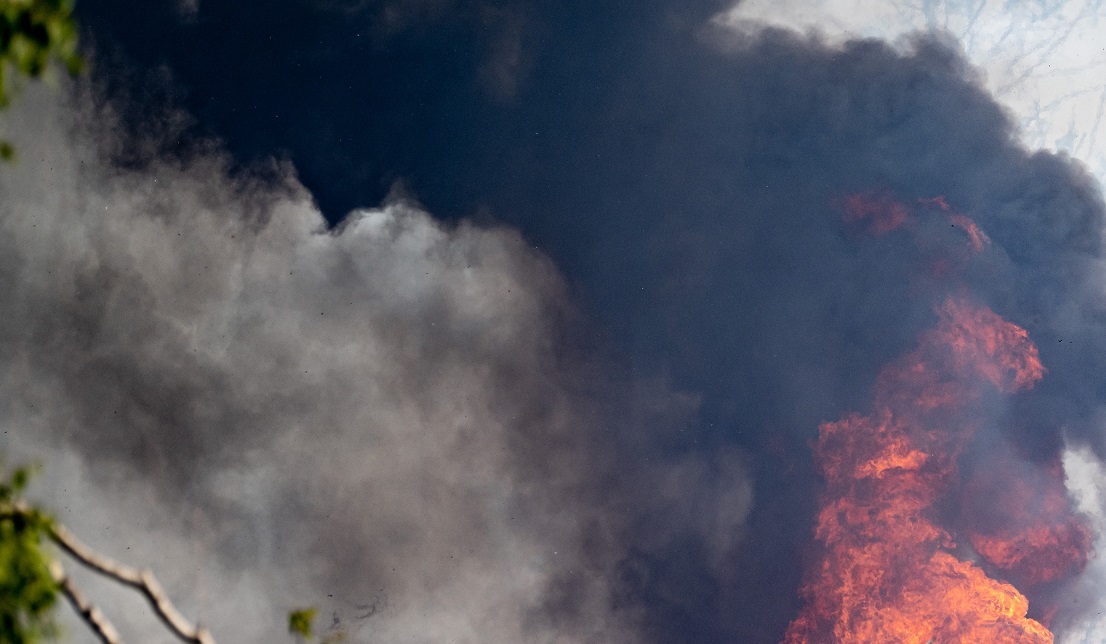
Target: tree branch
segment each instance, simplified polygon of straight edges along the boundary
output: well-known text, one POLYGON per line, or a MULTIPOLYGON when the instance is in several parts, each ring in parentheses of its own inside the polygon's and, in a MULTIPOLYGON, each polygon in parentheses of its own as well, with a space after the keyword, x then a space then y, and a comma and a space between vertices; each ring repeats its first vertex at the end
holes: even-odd
MULTIPOLYGON (((193 624, 179 612, 169 599, 163 588, 151 571, 145 570, 141 571, 119 563, 92 550, 63 525, 51 520, 48 525, 48 534, 59 547, 80 563, 93 570, 135 589, 144 595, 162 621, 179 639, 190 644, 215 644, 215 640, 205 628, 193 624)), ((30 516, 34 511, 31 507, 21 501, 11 504, 16 512, 30 516)))
POLYGON ((118 634, 114 627, 99 608, 89 602, 65 573, 60 563, 56 561, 50 561, 50 573, 70 603, 104 644, 122 644, 118 634))
POLYGON ((134 588, 144 595, 166 626, 183 641, 192 644, 215 644, 214 639, 205 628, 193 624, 179 612, 169 599, 163 588, 151 571, 147 570, 140 571, 118 563, 94 551, 82 542, 64 526, 53 522, 50 533, 52 538, 62 549, 86 566, 102 574, 134 588))

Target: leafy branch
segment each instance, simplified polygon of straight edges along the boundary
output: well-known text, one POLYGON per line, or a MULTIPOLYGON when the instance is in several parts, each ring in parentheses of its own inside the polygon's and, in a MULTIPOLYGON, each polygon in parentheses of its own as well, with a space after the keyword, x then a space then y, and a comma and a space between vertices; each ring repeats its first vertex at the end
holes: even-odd
POLYGON ((45 541, 51 542, 82 565, 108 578, 135 589, 143 595, 167 628, 181 640, 190 644, 215 644, 215 640, 205 628, 191 623, 172 603, 152 572, 128 567, 98 553, 82 542, 66 527, 17 497, 29 479, 31 471, 26 468, 15 469, 10 482, 0 483, 0 641, 17 644, 37 642, 57 632, 49 610, 54 606, 58 592, 62 593, 94 633, 106 644, 118 644, 120 636, 101 610, 89 602, 65 572, 60 561, 47 555, 41 547, 45 541))
MULTIPOLYGON (((18 89, 20 77, 39 79, 46 73, 52 60, 58 61, 72 74, 78 74, 84 66, 78 48, 78 26, 73 15, 74 0, 0 0, 0 108, 7 106, 18 89)), ((11 159, 14 153, 12 145, 6 141, 0 141, 0 158, 11 159)))
MULTIPOLYGON (((314 620, 317 615, 318 611, 315 607, 308 607, 294 610, 289 613, 288 620, 289 632, 302 642, 310 642, 315 639, 314 620)), ((331 633, 320 640, 319 644, 335 644, 346 640, 346 633, 340 630, 331 633)))

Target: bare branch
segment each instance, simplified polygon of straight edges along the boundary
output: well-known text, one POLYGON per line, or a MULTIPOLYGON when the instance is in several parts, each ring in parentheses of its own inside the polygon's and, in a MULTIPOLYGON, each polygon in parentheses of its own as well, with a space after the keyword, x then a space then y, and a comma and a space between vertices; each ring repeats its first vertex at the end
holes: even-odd
MULTIPOLYGON (((179 612, 170 600, 161 585, 150 570, 141 571, 119 563, 98 553, 82 542, 62 524, 52 521, 48 524, 48 534, 59 547, 80 563, 93 570, 135 589, 144 595, 159 617, 174 635, 188 644, 215 644, 215 640, 205 628, 193 624, 179 612)), ((31 507, 20 501, 12 504, 12 509, 19 514, 30 515, 34 512, 31 507)))
POLYGON ((114 627, 99 608, 89 602, 65 573, 60 563, 56 561, 50 561, 50 573, 58 584, 63 593, 74 608, 104 644, 122 644, 118 634, 114 627))
POLYGON ((163 588, 151 571, 147 570, 140 571, 118 563, 94 551, 82 542, 64 526, 55 522, 51 527, 51 537, 61 548, 81 563, 94 570, 134 588, 144 595, 162 620, 181 640, 190 644, 215 644, 214 639, 205 628, 193 624, 179 612, 169 599, 163 588))

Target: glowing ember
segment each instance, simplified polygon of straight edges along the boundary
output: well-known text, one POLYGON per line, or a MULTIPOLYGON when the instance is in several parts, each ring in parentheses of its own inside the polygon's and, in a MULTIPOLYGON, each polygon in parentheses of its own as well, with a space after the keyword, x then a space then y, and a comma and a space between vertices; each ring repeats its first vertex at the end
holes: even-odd
POLYGON ((909 216, 904 206, 888 196, 871 193, 864 193, 847 196, 841 204, 846 222, 866 222, 871 233, 881 235, 897 229, 907 223, 909 216))
POLYGON ((947 212, 951 211, 951 208, 944 196, 938 196, 918 199, 918 203, 934 205, 942 210, 947 212))
MULTIPOLYGON (((868 232, 875 235, 882 235, 907 226, 913 222, 913 216, 906 206, 886 194, 867 192, 848 196, 841 200, 839 206, 847 223, 867 223, 868 232)), ((970 248, 976 253, 981 253, 991 240, 972 219, 962 214, 953 212, 944 196, 917 199, 918 203, 935 207, 944 213, 950 225, 962 229, 967 235, 970 248)))
POLYGON ((991 241, 988 237, 973 220, 963 215, 957 214, 953 214, 948 218, 953 225, 959 227, 968 234, 970 247, 977 253, 982 252, 986 244, 991 241))
MULTIPOLYGON (((821 425, 816 456, 827 482, 815 533, 822 547, 821 560, 801 591, 808 604, 786 633, 786 644, 813 642, 878 643, 976 642, 1024 644, 1054 641, 1043 624, 1027 618, 1028 600, 1012 585, 989 578, 978 565, 956 558, 953 535, 938 526, 935 505, 957 481, 957 458, 975 428, 971 419, 981 417, 982 397, 987 389, 1008 393, 1032 387, 1044 374, 1037 350, 1024 330, 983 307, 951 299, 940 308, 938 329, 923 335, 916 350, 884 368, 877 381, 873 411, 869 416, 854 415, 821 425)), ((1000 557, 1010 552, 985 546, 979 547, 1000 557)))

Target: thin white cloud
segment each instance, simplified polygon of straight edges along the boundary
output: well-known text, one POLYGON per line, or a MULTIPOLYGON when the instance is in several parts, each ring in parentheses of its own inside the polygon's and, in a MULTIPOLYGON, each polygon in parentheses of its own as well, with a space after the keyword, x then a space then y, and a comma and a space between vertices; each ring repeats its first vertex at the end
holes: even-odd
POLYGON ((177 9, 182 18, 188 20, 195 19, 198 15, 200 8, 200 0, 178 0, 177 9))

